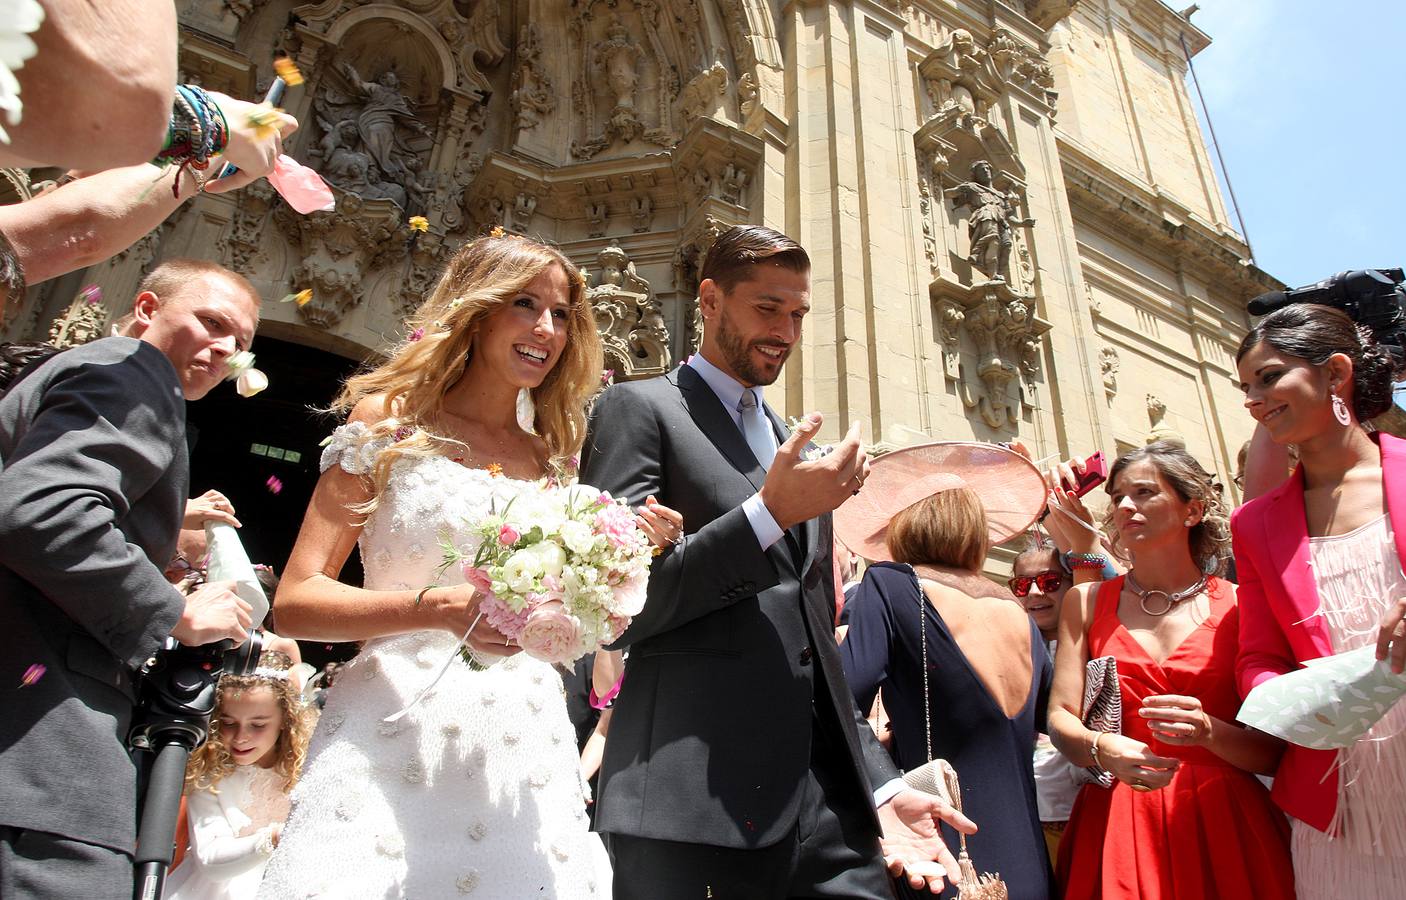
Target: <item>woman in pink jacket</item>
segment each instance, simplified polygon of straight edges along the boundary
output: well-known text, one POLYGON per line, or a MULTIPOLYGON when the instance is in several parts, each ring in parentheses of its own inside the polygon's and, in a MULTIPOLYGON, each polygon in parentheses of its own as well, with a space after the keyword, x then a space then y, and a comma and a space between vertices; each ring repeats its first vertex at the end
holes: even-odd
MULTIPOLYGON (((1300 668, 1305 661, 1376 644, 1378 658, 1389 658, 1396 673, 1406 668, 1406 574, 1406 442, 1370 431, 1362 423, 1385 412, 1392 403, 1392 362, 1386 351, 1342 312, 1322 305, 1294 304, 1268 315, 1245 337, 1236 357, 1247 410, 1276 443, 1297 445, 1301 463, 1286 483, 1241 507, 1232 517, 1232 535, 1239 578, 1240 638, 1237 674, 1241 695, 1263 681, 1300 668)), ((1289 745, 1276 774, 1272 797, 1291 817, 1295 875, 1299 898, 1400 896, 1406 881, 1406 704, 1400 703, 1355 744, 1337 753, 1289 745)))

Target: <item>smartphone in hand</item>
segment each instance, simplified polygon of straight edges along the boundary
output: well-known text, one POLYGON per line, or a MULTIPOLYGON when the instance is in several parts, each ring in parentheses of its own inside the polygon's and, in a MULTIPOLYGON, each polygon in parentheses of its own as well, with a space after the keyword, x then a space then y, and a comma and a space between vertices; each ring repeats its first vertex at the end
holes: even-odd
POLYGON ((1078 482, 1072 485, 1065 481, 1064 488, 1076 496, 1082 497, 1094 488, 1106 481, 1107 477, 1107 464, 1103 451, 1097 451, 1086 459, 1083 464, 1083 473, 1078 478, 1078 482))

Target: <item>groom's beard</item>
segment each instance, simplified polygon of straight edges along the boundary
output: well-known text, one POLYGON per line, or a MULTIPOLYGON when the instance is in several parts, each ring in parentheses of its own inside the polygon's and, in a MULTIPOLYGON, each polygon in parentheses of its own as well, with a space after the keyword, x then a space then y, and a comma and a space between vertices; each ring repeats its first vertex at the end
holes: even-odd
POLYGON ((775 382, 791 351, 790 347, 785 348, 774 373, 765 372, 755 367, 750 351, 755 347, 775 347, 774 344, 764 341, 754 341, 747 345, 733 327, 725 311, 718 319, 718 346, 732 371, 746 386, 768 386, 775 382))

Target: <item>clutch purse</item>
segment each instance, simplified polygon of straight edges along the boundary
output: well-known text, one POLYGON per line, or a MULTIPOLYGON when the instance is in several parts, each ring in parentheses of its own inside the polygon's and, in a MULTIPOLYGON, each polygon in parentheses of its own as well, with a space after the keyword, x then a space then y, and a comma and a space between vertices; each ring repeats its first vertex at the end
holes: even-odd
MULTIPOLYGON (((931 715, 928 676, 925 607, 927 603, 919 583, 919 619, 921 639, 924 705, 924 722, 927 762, 904 773, 901 777, 909 787, 938 797, 959 812, 963 809, 960 784, 955 770, 947 760, 933 758, 931 739, 931 715)), ((959 833, 960 851, 958 859, 962 879, 957 883, 958 900, 1008 900, 1008 889, 997 873, 978 874, 967 850, 965 835, 959 833)))
MULTIPOLYGON (((1081 720, 1085 727, 1091 730, 1111 734, 1121 733, 1122 721, 1122 706, 1118 672, 1115 658, 1110 655, 1089 660, 1087 664, 1081 720)), ((1106 788, 1112 788, 1113 775, 1097 765, 1083 769, 1085 779, 1106 788)))

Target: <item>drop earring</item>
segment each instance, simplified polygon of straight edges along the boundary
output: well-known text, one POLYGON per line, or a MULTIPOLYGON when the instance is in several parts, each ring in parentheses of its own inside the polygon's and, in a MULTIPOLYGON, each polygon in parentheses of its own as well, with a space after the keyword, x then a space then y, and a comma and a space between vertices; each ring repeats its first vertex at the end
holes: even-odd
POLYGON ((535 433, 535 408, 531 390, 524 387, 518 393, 516 404, 516 414, 517 422, 524 432, 535 433))
POLYGON ((1350 412, 1345 402, 1339 394, 1333 392, 1332 397, 1332 409, 1334 416, 1338 423, 1345 427, 1352 424, 1350 412))

